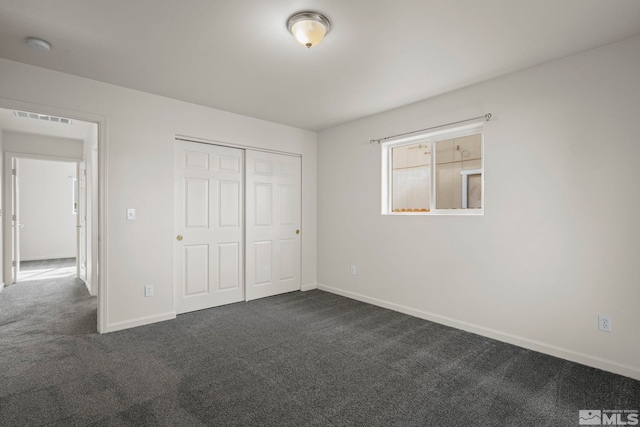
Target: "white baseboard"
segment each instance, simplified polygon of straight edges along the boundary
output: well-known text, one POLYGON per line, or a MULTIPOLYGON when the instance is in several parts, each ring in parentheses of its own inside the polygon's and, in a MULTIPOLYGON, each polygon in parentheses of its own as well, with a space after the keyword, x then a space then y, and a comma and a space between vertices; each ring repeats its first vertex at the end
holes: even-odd
POLYGON ((579 352, 514 335, 424 311, 351 292, 318 283, 317 288, 324 291, 392 310, 476 334, 556 357, 632 378, 640 381, 640 369, 635 367, 600 358, 579 352))
POLYGON ((154 323, 177 318, 176 317, 176 312, 170 312, 164 314, 139 318, 121 322, 111 323, 107 325, 106 329, 103 333, 113 332, 154 323))
POLYGON ((302 285, 300 290, 304 292, 312 290, 317 289, 317 285, 316 283, 312 283, 310 284, 302 285))
POLYGON ((93 297, 97 296, 97 292, 94 291, 89 280, 85 280, 84 282, 87 289, 90 295, 93 297))
POLYGON ((0 284, 0 291, 1 293, 4 288, 4 282, 3 282, 1 283, 0 284))

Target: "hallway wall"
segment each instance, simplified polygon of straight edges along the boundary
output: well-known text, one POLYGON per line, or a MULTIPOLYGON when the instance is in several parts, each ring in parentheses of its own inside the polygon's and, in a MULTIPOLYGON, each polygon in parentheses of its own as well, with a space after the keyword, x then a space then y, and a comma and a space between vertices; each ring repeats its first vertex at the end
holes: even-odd
POLYGON ((83 157, 83 141, 79 140, 26 133, 10 131, 3 131, 3 152, 27 154, 57 157, 71 158, 81 160, 83 157))
POLYGON ((76 226, 77 214, 73 213, 73 180, 76 176, 76 164, 69 162, 59 162, 30 159, 20 159, 18 164, 20 222, 23 226, 20 231, 20 249, 21 261, 63 258, 76 257, 76 226))

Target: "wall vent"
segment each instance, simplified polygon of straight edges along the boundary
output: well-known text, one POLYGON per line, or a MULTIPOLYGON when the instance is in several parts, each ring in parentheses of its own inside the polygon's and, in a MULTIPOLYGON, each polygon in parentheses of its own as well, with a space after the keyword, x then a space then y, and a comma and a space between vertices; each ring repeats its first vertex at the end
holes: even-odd
POLYGON ((15 115, 18 117, 35 119, 64 124, 71 124, 72 120, 68 118, 64 118, 55 116, 45 115, 36 113, 14 110, 15 115))

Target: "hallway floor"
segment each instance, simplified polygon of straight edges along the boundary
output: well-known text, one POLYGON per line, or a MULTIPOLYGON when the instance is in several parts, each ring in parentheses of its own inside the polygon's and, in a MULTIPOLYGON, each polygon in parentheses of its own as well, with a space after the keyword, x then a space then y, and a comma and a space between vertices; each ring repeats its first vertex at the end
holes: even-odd
POLYGON ((57 278, 64 278, 76 275, 76 258, 63 258, 61 259, 27 261, 22 261, 20 264, 20 272, 18 276, 18 282, 37 280, 45 280, 57 278))

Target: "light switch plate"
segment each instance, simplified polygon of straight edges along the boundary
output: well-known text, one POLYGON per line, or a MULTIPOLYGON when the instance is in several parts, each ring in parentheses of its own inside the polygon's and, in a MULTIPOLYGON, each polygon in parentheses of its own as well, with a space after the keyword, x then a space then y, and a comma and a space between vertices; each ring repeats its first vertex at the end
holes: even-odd
POLYGON ((128 208, 127 211, 127 220, 135 220, 135 209, 131 208, 128 208))

